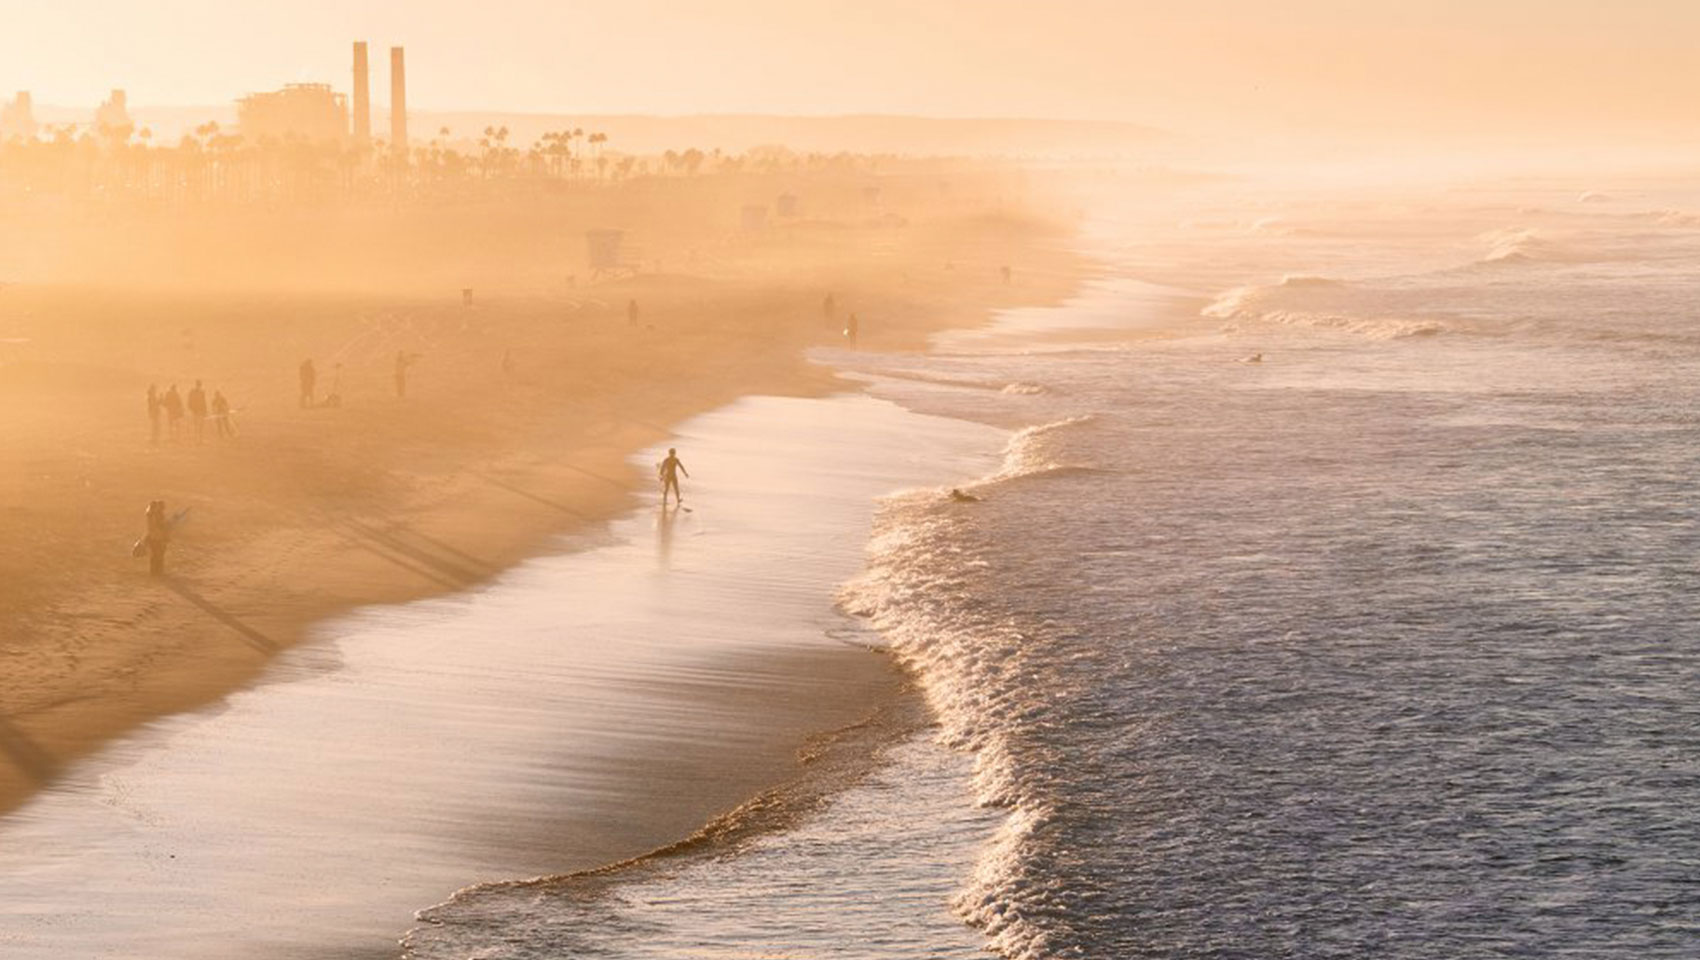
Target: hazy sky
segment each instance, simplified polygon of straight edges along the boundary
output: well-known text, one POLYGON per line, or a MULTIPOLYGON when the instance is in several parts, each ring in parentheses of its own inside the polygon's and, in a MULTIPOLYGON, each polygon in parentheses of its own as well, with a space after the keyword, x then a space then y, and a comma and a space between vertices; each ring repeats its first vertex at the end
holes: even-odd
POLYGON ((110 87, 125 86, 136 104, 225 103, 239 93, 310 79, 348 88, 348 43, 362 37, 374 45, 374 92, 384 96, 386 46, 408 46, 411 103, 420 108, 483 108, 582 113, 648 112, 899 113, 982 116, 1011 115, 1116 119, 1192 128, 1275 127, 1435 131, 1612 130, 1683 133, 1700 121, 1700 0, 847 0, 295 0, 286 4, 227 0, 0 0, 0 89, 31 89, 44 104, 94 103, 110 87))

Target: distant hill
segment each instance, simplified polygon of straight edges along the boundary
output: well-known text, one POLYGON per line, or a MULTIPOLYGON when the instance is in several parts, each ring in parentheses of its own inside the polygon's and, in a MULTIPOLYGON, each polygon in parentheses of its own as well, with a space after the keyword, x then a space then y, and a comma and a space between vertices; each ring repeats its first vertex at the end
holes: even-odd
MULTIPOLYGON (((694 148, 739 153, 757 146, 781 144, 799 152, 902 153, 920 155, 987 156, 1124 156, 1148 151, 1166 137, 1161 130, 1129 123, 1013 118, 938 118, 886 115, 859 115, 811 117, 737 114, 672 116, 531 114, 494 111, 418 111, 410 112, 410 134, 415 141, 431 140, 447 127, 450 141, 477 140, 485 126, 508 126, 512 145, 528 146, 546 132, 571 127, 608 134, 610 151, 648 153, 694 148)), ((212 120, 228 127, 236 121, 234 106, 176 107, 137 107, 130 112, 139 125, 152 129, 156 142, 171 142, 198 125, 212 120)), ((87 123, 93 109, 37 106, 36 117, 43 124, 87 123)), ((374 108, 373 131, 381 137, 388 132, 387 113, 374 108)))

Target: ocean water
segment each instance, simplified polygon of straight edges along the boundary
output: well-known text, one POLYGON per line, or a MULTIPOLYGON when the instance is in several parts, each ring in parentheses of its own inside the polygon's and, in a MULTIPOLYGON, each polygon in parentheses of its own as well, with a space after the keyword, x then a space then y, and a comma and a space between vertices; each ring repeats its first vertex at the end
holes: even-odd
POLYGON ((925 412, 1006 429, 1001 466, 942 487, 901 490, 881 500, 864 572, 844 586, 839 602, 915 670, 940 727, 892 752, 884 767, 787 832, 600 886, 495 889, 435 908, 409 944, 413 956, 1310 958, 1693 958, 1700 947, 1700 497, 1700 195, 1667 184, 1513 181, 1466 188, 1287 195, 1212 185, 1144 205, 1102 205, 1085 239, 1102 272, 1073 303, 1008 314, 994 330, 943 338, 929 357, 823 356, 864 376, 874 394, 925 412))

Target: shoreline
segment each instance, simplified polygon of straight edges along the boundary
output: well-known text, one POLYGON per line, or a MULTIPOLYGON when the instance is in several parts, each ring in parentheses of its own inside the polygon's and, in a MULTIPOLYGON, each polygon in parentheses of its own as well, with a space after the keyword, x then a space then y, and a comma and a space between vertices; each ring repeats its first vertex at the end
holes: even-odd
MULTIPOLYGON (((200 515, 174 550, 172 575, 153 584, 133 571, 84 579, 76 596, 24 593, 19 634, 8 639, 9 662, 26 667, 13 673, 0 722, 0 816, 58 778, 70 761, 151 720, 212 703, 255 682, 277 653, 302 643, 319 623, 366 605, 404 602, 479 586, 567 535, 590 538, 635 501, 646 480, 626 459, 686 417, 753 392, 817 397, 842 385, 834 374, 809 364, 802 351, 822 336, 815 330, 749 349, 750 341, 778 325, 771 316, 752 331, 726 338, 716 352, 737 357, 745 377, 711 378, 634 399, 631 388, 611 396, 589 388, 491 442, 480 435, 464 454, 418 450, 407 472, 358 476, 358 495, 309 496, 294 517, 242 517, 241 535, 204 545, 211 515, 225 514, 227 504, 183 492, 171 502, 190 502, 200 515), (30 639, 38 651, 58 647, 77 668, 67 673, 35 668, 30 639)), ((1048 231, 1024 229, 954 249, 949 265, 962 270, 890 289, 859 290, 862 301, 876 306, 881 326, 863 338, 870 349, 914 349, 934 330, 985 323, 1002 306, 1053 301, 1073 290, 1079 259, 1051 245, 1048 231), (986 282, 992 263, 1013 251, 1030 267, 1019 284, 1005 288, 986 282)), ((701 308, 703 295, 733 302, 750 299, 733 280, 679 280, 640 291, 664 313, 701 308)), ((208 449, 142 449, 149 465, 168 475, 208 468, 208 449)), ((757 299, 770 314, 797 314, 799 290, 757 299)), ((839 274, 891 269, 865 257, 839 274)), ((618 285, 594 291, 614 303, 628 290, 618 285)), ((277 431, 314 429, 297 415, 277 431)), ((354 411, 335 411, 338 428, 348 430, 354 411)), ((244 424, 250 437, 258 431, 256 410, 244 424)), ((114 542, 132 535, 124 530, 104 536, 114 542)))
POLYGON ((89 956, 327 956, 402 936, 416 912, 462 886, 615 864, 683 837, 755 836, 871 769, 864 759, 923 723, 925 708, 900 669, 832 605, 832 588, 859 569, 874 496, 896 485, 935 482, 981 468, 988 428, 919 415, 856 393, 817 399, 755 397, 683 424, 701 470, 695 513, 656 513, 653 502, 621 516, 608 543, 525 562, 484 590, 397 607, 371 608, 332 624, 323 640, 286 653, 264 683, 229 698, 219 709, 167 719, 82 766, 74 782, 40 797, 10 822, 0 854, 0 923, 19 957, 62 955, 65 934, 89 956), (93 856, 105 865, 92 878, 82 866, 93 856))

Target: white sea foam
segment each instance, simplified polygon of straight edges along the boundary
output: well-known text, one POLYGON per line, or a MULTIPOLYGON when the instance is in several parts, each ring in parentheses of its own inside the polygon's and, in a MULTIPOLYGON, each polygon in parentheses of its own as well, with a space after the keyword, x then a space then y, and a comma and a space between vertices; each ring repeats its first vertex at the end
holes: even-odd
POLYGON ((1375 339, 1397 339, 1438 334, 1447 330, 1446 324, 1434 319, 1418 319, 1355 312, 1354 308, 1371 310, 1375 305, 1349 284, 1328 277, 1296 275, 1285 277, 1277 284, 1241 286, 1228 290, 1202 309, 1201 316, 1230 322, 1231 331, 1244 324, 1273 324, 1344 332, 1375 339))
MULTIPOLYGON (((978 522, 973 506, 955 503, 934 490, 912 490, 884 499, 878 512, 866 571, 841 591, 841 607, 868 620, 898 657, 915 672, 941 724, 941 738, 950 746, 974 754, 974 788, 981 804, 1010 810, 993 843, 984 851, 965 891, 955 900, 959 914, 984 930, 996 951, 1010 957, 1047 957, 1048 933, 1022 919, 1043 894, 1030 874, 1032 832, 1050 820, 1049 802, 1022 777, 1008 739, 1010 733, 1045 723, 1049 705, 1028 658, 1045 656, 1035 637, 982 601, 987 583, 995 582, 997 558, 973 532, 978 522)), ((1096 422, 1095 416, 1081 415, 1016 431, 1009 439, 1000 468, 968 487, 992 498, 1000 486, 1093 468, 1070 440, 1096 422)))

